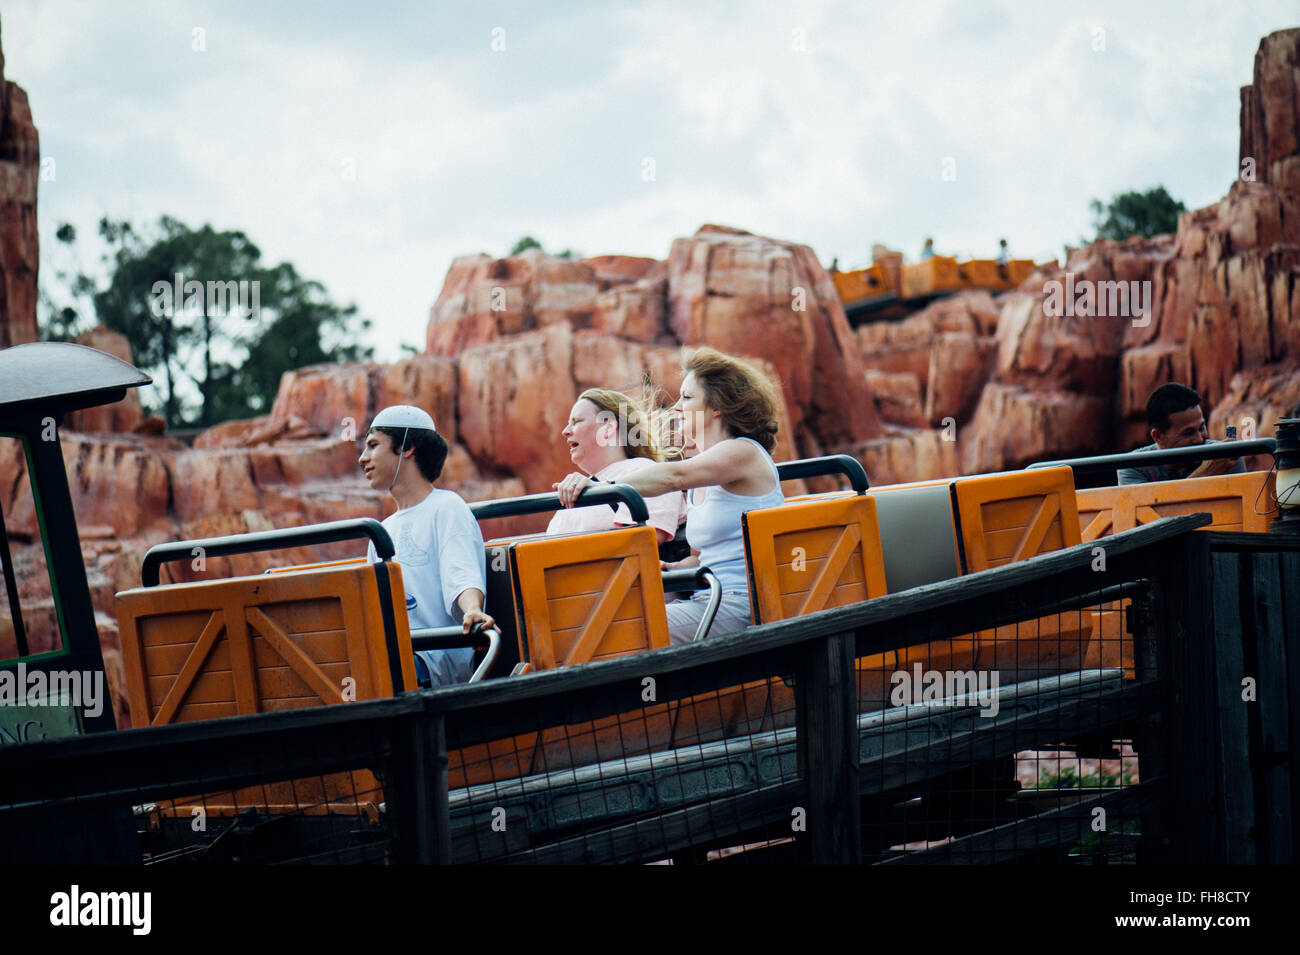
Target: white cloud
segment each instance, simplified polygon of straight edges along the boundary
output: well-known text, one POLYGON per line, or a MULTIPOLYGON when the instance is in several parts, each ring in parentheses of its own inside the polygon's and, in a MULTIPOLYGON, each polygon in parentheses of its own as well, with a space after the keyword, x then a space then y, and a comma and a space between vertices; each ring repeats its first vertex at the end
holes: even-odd
POLYGON ((484 250, 500 253, 525 232, 556 248, 666 256, 672 238, 718 221, 803 242, 844 265, 865 261, 875 240, 915 254, 927 234, 947 251, 989 255, 1002 234, 1017 254, 1049 257, 1090 230, 1089 199, 1161 183, 1193 206, 1217 200, 1231 180, 1236 164, 1237 87, 1250 82, 1257 41, 1294 15, 1280 2, 1223 7, 1209 1, 1093 4, 909 3, 746 4, 670 2, 558 12, 500 5, 396 5, 383 21, 359 18, 348 4, 304 6, 299 13, 258 4, 27 2, 0 0, 8 76, 29 90, 45 154, 58 158, 59 179, 41 186, 40 227, 47 250, 57 221, 72 219, 86 232, 102 212, 152 221, 161 213, 247 232, 271 261, 286 259, 373 318, 379 355, 396 358, 398 341, 423 345, 426 316, 453 256, 484 250), (490 27, 507 29, 508 51, 490 51, 490 27), (206 51, 190 49, 194 26, 206 29, 206 51), (940 179, 943 158, 956 160, 957 181, 940 179), (655 181, 641 178, 646 156, 655 158, 655 181))

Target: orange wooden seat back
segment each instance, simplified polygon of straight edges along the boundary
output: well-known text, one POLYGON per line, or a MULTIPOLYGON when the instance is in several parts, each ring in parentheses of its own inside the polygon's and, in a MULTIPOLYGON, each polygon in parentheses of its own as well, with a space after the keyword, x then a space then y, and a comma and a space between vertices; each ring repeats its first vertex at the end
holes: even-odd
POLYGON ((953 491, 959 517, 966 572, 973 573, 1081 543, 1080 529, 1072 468, 1060 467, 1003 473, 959 479, 954 482, 953 491))
MULTIPOLYGON (((952 492, 957 511, 966 573, 974 573, 1082 543, 1072 468, 1060 467, 977 476, 955 480, 952 492)), ((1056 614, 977 632, 971 645, 964 645, 977 668, 998 671, 1003 684, 1075 670, 1084 665, 1093 635, 1093 622, 1087 614, 1056 614)))
POLYGON ((517 577, 521 650, 534 671, 577 664, 668 646, 669 641, 655 530, 647 526, 634 526, 585 534, 569 535, 518 542, 511 549, 511 560, 517 577))
POLYGON ((1272 496, 1267 486, 1272 480, 1271 474, 1263 471, 1080 490, 1077 495, 1083 540, 1092 540, 1168 517, 1200 512, 1212 514, 1212 523, 1203 530, 1267 533, 1270 514, 1257 512, 1257 505, 1269 508, 1272 496))
POLYGON ((886 586, 875 500, 865 494, 795 502, 778 507, 747 512, 742 517, 754 622, 765 623, 861 601, 885 594, 886 586))
MULTIPOLYGON (((1270 515, 1256 513, 1257 503, 1265 507, 1272 499, 1273 476, 1265 471, 1247 473, 1086 489, 1077 493, 1083 541, 1091 541, 1166 517, 1192 513, 1210 513, 1213 521, 1202 530, 1267 533, 1270 515)), ((1136 670, 1133 643, 1125 621, 1130 599, 1109 603, 1093 614, 1094 640, 1089 652, 1089 664, 1102 667, 1122 666, 1128 678, 1135 678, 1136 670)))
MULTIPOLYGON (((389 696, 394 692, 375 565, 359 565, 134 589, 116 595, 129 706, 133 725, 139 727, 292 709, 389 696)), ((204 798, 205 808, 218 813, 252 806, 295 811, 358 811, 357 795, 370 792, 369 804, 378 805, 378 787, 370 773, 360 771, 239 791, 229 804, 204 798)), ((400 567, 389 561, 389 597, 392 602, 403 687, 413 690, 416 680, 400 567)))

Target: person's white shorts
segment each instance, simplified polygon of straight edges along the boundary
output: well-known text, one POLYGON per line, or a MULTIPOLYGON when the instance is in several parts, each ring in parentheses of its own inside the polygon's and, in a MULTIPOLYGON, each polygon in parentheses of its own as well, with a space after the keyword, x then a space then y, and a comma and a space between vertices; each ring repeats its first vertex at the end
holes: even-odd
MULTIPOLYGON (((698 627, 707 607, 708 601, 708 592, 697 592, 691 599, 668 602, 666 608, 671 644, 678 645, 694 641, 698 627)), ((717 614, 707 636, 714 636, 732 632, 749 626, 752 621, 748 594, 723 593, 717 614)))

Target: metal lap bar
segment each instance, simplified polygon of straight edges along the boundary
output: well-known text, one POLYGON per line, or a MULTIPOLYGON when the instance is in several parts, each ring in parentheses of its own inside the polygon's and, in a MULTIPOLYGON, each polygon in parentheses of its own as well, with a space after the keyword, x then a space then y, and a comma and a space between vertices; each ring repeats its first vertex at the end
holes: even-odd
POLYGON ((487 653, 468 681, 472 683, 481 681, 494 665, 500 650, 502 639, 500 630, 496 628, 483 628, 481 624, 476 624, 470 633, 466 634, 460 626, 414 629, 410 630, 412 650, 441 650, 467 647, 480 648, 487 647, 487 653))
POLYGON ((720 580, 706 567, 697 567, 664 572, 662 578, 665 593, 674 592, 692 592, 707 586, 710 593, 709 600, 694 638, 697 642, 707 636, 719 608, 721 597, 720 580))

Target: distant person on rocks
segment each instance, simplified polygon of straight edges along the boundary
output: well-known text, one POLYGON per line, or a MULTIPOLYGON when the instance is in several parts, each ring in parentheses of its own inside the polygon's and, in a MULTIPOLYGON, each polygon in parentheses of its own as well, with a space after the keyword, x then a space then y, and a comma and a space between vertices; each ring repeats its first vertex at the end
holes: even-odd
POLYGON ((1006 238, 999 239, 999 249, 996 261, 998 265, 1004 267, 1008 265, 1010 260, 1010 254, 1008 244, 1006 238))
MULTIPOLYGON (((484 612, 486 565, 482 533, 468 505, 456 492, 433 487, 443 470, 448 448, 429 413, 408 404, 385 407, 372 421, 359 461, 370 487, 391 493, 399 509, 382 522, 395 544, 395 559, 401 566, 410 628, 439 628, 460 624, 467 634, 475 622, 494 628, 494 619, 484 612)), ((421 686, 437 686, 468 682, 472 672, 473 648, 423 650, 415 652, 417 677, 421 686)), ((372 542, 367 555, 370 562, 378 559, 372 542)))
MULTIPOLYGON (((572 407, 568 422, 561 434, 568 444, 572 461, 583 473, 573 473, 554 486, 557 491, 588 486, 593 483, 626 483, 625 477, 670 456, 661 444, 658 426, 642 403, 621 392, 594 388, 583 392, 572 407)), ((615 511, 607 507, 567 507, 554 515, 547 530, 548 534, 578 533, 633 525, 627 506, 620 504, 615 511)), ((681 492, 671 492, 646 499, 650 525, 654 527, 661 545, 672 541, 686 518, 685 498, 681 492)))
POLYGON ((920 259, 923 261, 935 257, 934 242, 933 238, 927 237, 920 255, 920 259))
MULTIPOLYGON (((1181 383, 1171 382, 1159 387, 1150 395, 1146 407, 1147 421, 1153 443, 1135 450, 1140 451, 1163 450, 1217 443, 1209 439, 1199 393, 1181 383)), ((1118 484, 1124 485, 1228 474, 1246 473, 1244 459, 1219 458, 1202 462, 1199 466, 1154 465, 1145 467, 1126 468, 1118 470, 1118 484)))
POLYGON ((833 274, 839 271, 838 261, 838 257, 834 257, 829 267, 829 272, 833 274))

